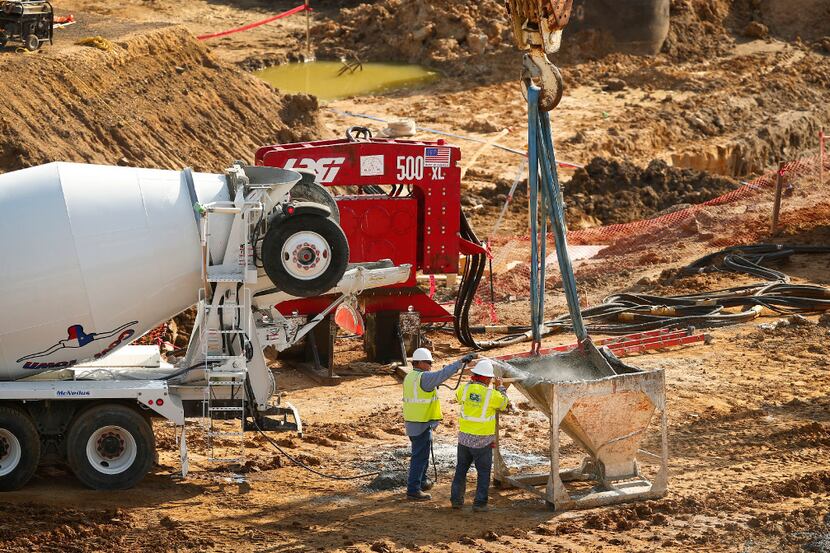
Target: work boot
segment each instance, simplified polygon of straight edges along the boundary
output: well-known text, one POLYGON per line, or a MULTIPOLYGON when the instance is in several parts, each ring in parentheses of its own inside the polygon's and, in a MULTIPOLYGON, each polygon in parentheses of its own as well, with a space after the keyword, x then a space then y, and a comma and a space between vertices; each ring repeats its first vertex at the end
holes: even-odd
POLYGON ((451 504, 451 508, 457 510, 461 510, 463 507, 463 503, 452 502, 451 504))
POLYGON ((420 490, 415 493, 411 493, 407 492, 406 496, 408 500, 422 501, 431 500, 431 495, 420 490))
POLYGON ((479 505, 474 504, 472 508, 473 512, 488 512, 489 508, 487 504, 479 505))
POLYGON ((432 489, 434 485, 433 481, 429 479, 426 479, 421 485, 421 490, 426 491, 428 491, 432 489))

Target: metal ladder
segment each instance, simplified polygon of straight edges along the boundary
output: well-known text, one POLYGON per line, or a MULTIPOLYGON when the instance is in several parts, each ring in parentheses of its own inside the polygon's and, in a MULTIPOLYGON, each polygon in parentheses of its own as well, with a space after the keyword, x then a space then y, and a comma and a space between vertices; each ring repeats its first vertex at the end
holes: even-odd
POLYGON ((222 338, 228 341, 238 340, 238 344, 244 344, 245 331, 240 322, 245 308, 244 304, 224 304, 216 306, 206 306, 203 301, 204 311, 203 316, 207 317, 214 308, 225 311, 237 323, 233 329, 208 328, 204 330, 203 349, 205 364, 205 398, 203 404, 203 415, 205 420, 208 456, 209 462, 226 463, 241 463, 244 459, 245 442, 244 437, 245 406, 247 369, 245 355, 227 355, 223 352, 217 354, 215 346, 218 342, 221 349, 222 338), (224 443, 217 448, 216 438, 220 438, 223 442, 232 441, 231 446, 224 443), (229 427, 228 418, 238 422, 233 428, 229 427))
POLYGON ((205 366, 205 395, 203 403, 203 419, 205 423, 207 450, 207 457, 210 462, 225 463, 243 463, 245 456, 245 442, 244 438, 247 372, 245 350, 246 337, 251 333, 251 290, 243 286, 247 279, 251 263, 251 249, 247 239, 248 233, 247 224, 243 228, 238 263, 234 265, 212 266, 209 259, 210 245, 209 212, 205 212, 202 221, 202 235, 203 241, 202 260, 204 285, 199 293, 201 345, 205 366), (236 286, 234 303, 219 301, 214 297, 209 304, 207 286, 215 288, 214 294, 224 294, 227 301, 228 284, 236 286), (229 355, 228 351, 232 343, 237 343, 239 355, 229 355), (229 428, 228 419, 239 421, 237 427, 229 428), (217 437, 224 443, 218 446, 217 437))

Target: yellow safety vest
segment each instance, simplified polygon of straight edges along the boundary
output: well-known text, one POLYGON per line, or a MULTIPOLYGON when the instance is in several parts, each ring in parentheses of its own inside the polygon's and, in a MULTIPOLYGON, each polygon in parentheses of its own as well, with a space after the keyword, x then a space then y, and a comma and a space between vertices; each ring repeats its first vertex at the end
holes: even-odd
POLYGON ((500 392, 476 382, 470 382, 456 392, 456 397, 461 406, 461 410, 459 422, 459 431, 474 435, 493 435, 496 431, 496 412, 507 407, 508 400, 506 396, 500 392))
POLYGON ((403 384, 403 410, 404 420, 410 422, 425 422, 441 420, 443 419, 440 403, 435 389, 430 392, 423 391, 420 385, 422 371, 412 370, 405 378, 403 384))

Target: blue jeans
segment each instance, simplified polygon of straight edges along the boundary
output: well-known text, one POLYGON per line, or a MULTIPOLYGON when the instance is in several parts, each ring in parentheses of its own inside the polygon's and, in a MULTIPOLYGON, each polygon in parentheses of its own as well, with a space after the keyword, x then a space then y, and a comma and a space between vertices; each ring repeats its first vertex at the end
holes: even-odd
POLYGON ((489 446, 481 448, 471 448, 458 443, 457 450, 457 465, 451 488, 451 503, 456 504, 463 504, 466 490, 466 477, 470 466, 474 463, 477 473, 477 484, 474 505, 484 506, 488 501, 488 491, 493 459, 493 449, 489 446))
POLYGON ((432 439, 432 429, 429 428, 418 436, 410 436, 411 446, 411 453, 409 470, 407 484, 407 494, 417 494, 426 482, 426 476, 429 463, 430 447, 432 439))

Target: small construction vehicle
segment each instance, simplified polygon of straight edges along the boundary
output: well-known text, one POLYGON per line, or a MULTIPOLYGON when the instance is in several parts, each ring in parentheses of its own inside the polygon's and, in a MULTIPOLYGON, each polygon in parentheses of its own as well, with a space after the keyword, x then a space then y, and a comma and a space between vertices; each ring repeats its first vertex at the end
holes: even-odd
POLYGON ((54 18, 53 8, 50 2, 42 0, 5 0, 0 3, 0 46, 4 46, 11 40, 20 40, 28 51, 37 51, 43 42, 52 43, 54 18))

